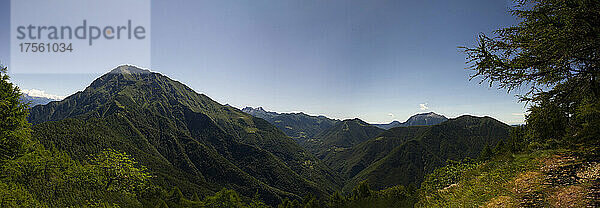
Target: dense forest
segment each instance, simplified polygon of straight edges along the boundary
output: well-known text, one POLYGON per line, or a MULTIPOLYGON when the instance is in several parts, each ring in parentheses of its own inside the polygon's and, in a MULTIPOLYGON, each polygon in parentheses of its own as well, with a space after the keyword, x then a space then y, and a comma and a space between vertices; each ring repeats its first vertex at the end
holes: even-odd
POLYGON ((596 1, 517 1, 511 13, 521 21, 515 26, 499 29, 491 36, 480 34, 476 45, 462 47, 473 78, 505 90, 529 89, 519 97, 530 106, 525 125, 509 126, 491 117, 462 116, 430 123, 381 128, 358 119, 337 120, 300 114, 274 114, 264 111, 262 116, 252 116, 251 109, 242 110, 221 104, 162 74, 126 65, 118 67, 96 79, 85 89, 62 100, 32 107, 24 101, 19 87, 10 82, 5 66, 0 71, 0 207, 352 207, 600 207, 600 70, 600 3, 596 1))

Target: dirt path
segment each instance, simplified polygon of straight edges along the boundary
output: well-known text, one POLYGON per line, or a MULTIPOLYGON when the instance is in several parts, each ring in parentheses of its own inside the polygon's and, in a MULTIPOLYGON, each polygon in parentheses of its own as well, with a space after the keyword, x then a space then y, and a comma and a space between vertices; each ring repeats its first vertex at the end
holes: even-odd
POLYGON ((562 154, 557 154, 548 158, 540 159, 541 166, 539 170, 522 173, 513 180, 511 185, 513 194, 518 197, 518 207, 600 207, 600 197, 599 193, 600 177, 600 163, 585 161, 581 159, 570 155, 562 154))
POLYGON ((556 154, 551 156, 538 159, 541 168, 521 173, 507 184, 512 196, 499 196, 489 201, 484 207, 587 207, 600 207, 600 164, 597 159, 583 159, 567 154, 556 154))

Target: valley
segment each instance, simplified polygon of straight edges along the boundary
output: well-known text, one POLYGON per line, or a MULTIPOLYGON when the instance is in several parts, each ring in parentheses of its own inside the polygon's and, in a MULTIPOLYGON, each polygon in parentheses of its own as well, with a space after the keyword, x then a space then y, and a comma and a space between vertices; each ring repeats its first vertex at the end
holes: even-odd
POLYGON ((446 160, 458 160, 477 157, 484 146, 492 146, 508 137, 509 127, 491 118, 464 116, 446 121, 446 117, 431 113, 415 115, 400 126, 387 129, 378 127, 358 119, 338 120, 298 113, 281 114, 261 109, 245 108, 241 110, 226 105, 222 105, 178 82, 158 73, 125 65, 116 68, 92 82, 86 89, 62 100, 32 107, 28 119, 33 125, 33 137, 47 148, 55 148, 66 153, 75 160, 84 161, 88 155, 110 148, 128 154, 149 170, 154 184, 168 189, 177 188, 186 196, 214 194, 224 187, 234 190, 246 198, 258 194, 266 204, 280 204, 285 199, 298 200, 308 194, 321 198, 327 198, 337 191, 348 193, 362 181, 368 181, 376 191, 398 185, 417 186, 425 175, 446 164, 446 160))

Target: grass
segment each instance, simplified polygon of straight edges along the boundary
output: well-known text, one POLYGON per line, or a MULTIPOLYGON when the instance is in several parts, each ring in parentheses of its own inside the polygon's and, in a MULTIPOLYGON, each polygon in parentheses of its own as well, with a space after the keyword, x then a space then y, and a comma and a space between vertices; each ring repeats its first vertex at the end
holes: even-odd
POLYGON ((540 165, 539 158, 547 157, 553 153, 540 151, 530 154, 523 154, 502 156, 483 163, 475 163, 474 166, 466 167, 459 171, 459 180, 442 188, 437 190, 424 192, 416 207, 479 207, 483 206, 496 207, 509 207, 517 205, 516 199, 521 198, 520 194, 528 193, 537 187, 541 182, 537 180, 538 173, 534 171, 538 169, 540 165))
POLYGON ((420 200, 415 207, 568 207, 579 207, 594 206, 598 199, 593 193, 596 186, 594 182, 600 180, 600 164, 594 160, 590 160, 578 155, 572 150, 557 149, 559 150, 541 150, 526 154, 518 154, 497 156, 485 162, 474 162, 460 163, 442 168, 431 174, 421 186, 420 200))

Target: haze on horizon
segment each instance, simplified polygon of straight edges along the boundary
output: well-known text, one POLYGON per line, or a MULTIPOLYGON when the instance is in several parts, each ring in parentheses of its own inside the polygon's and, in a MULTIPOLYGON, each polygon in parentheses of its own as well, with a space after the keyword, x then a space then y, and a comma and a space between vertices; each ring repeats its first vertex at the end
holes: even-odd
MULTIPOLYGON (((435 112, 451 118, 466 114, 482 116, 487 115, 510 124, 523 123, 524 103, 518 103, 514 94, 469 80, 470 71, 466 70, 465 57, 457 47, 474 44, 475 36, 481 32, 489 33, 495 29, 516 22, 507 12, 511 5, 510 1, 431 1, 427 2, 357 1, 256 1, 200 2, 188 0, 179 2, 152 1, 152 70, 160 72, 187 85, 221 103, 241 108, 246 106, 259 107, 278 112, 304 112, 311 115, 323 115, 337 119, 358 118, 371 123, 388 123, 394 120, 402 121, 419 112, 435 112)), ((42 90, 49 94, 64 96, 85 88, 98 74, 67 75, 11 74, 13 81, 23 89, 42 90)), ((9 51, 3 47, 0 51, 0 61, 8 65, 9 51)), ((9 44, 9 31, 4 30, 0 32, 1 45, 9 44)), ((0 25, 8 27, 9 13, 3 11, 0 25)), ((0 8, 9 10, 9 0, 0 0, 0 8)))

